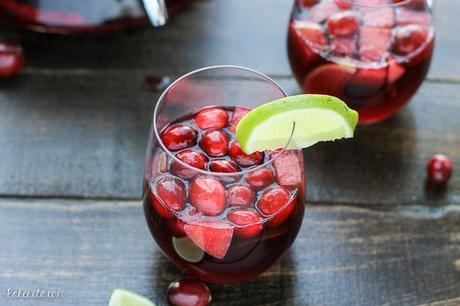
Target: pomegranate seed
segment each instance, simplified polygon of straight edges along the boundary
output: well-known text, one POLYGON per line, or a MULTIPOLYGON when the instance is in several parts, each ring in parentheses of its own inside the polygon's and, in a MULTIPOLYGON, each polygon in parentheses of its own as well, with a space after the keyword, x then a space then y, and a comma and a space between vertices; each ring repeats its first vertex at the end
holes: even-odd
POLYGON ((163 132, 161 137, 164 144, 168 149, 174 151, 186 148, 192 146, 196 144, 196 134, 195 130, 191 127, 187 125, 179 124, 174 124, 170 126, 163 132))
POLYGON ((261 189, 266 187, 272 183, 273 183, 274 179, 273 172, 269 169, 265 168, 249 173, 246 177, 246 182, 253 187, 257 189, 261 189))
POLYGON ((246 208, 244 209, 240 209, 231 211, 227 216, 228 220, 237 226, 235 229, 235 236, 243 238, 248 238, 254 236, 258 234, 262 231, 263 225, 263 220, 259 213, 255 210, 250 208, 246 208))
POLYGON ((229 205, 236 206, 248 206, 252 204, 254 200, 254 192, 250 187, 242 185, 234 185, 229 188, 226 192, 226 200, 229 205))
POLYGON ((212 177, 201 176, 195 178, 190 185, 190 199, 192 203, 198 210, 204 214, 214 216, 220 214, 224 209, 226 205, 225 200, 225 189, 221 183, 216 179, 212 177))
POLYGON ((10 77, 16 74, 22 67, 24 63, 24 59, 23 55, 22 48, 19 44, 12 42, 8 42, 0 42, 0 77, 5 78, 10 77))
POLYGON ((185 206, 185 199, 186 197, 184 184, 179 180, 175 178, 171 177, 161 177, 155 184, 151 194, 151 199, 153 203, 154 207, 161 216, 165 218, 170 218, 174 216, 173 211, 178 211, 182 210, 185 206))
POLYGON ((230 147, 228 153, 231 159, 241 166, 245 167, 260 164, 263 162, 264 157, 264 153, 262 152, 255 152, 251 154, 248 154, 244 153, 241 147, 237 141, 233 141, 230 145, 230 147))
POLYGON ((202 129, 206 129, 211 128, 221 129, 227 126, 228 120, 228 115, 226 111, 222 109, 218 108, 207 109, 202 111, 198 113, 195 119, 196 124, 202 129))
POLYGON ((433 156, 428 162, 426 167, 427 171, 427 174, 429 181, 435 184, 444 184, 448 181, 451 176, 452 172, 452 163, 450 159, 446 156, 441 154, 437 154, 433 156))
POLYGON ((409 25, 405 26, 401 26, 395 29, 394 38, 395 36, 395 52, 400 55, 407 55, 412 53, 418 50, 423 44, 427 42, 428 34, 428 29, 425 27, 417 25, 409 25))
MULTIPOLYGON (((185 150, 176 154, 177 158, 190 166, 198 169, 205 170, 206 168, 206 164, 208 160, 206 156, 198 152, 191 150, 185 150)), ((173 161, 171 165, 171 171, 175 174, 181 177, 186 178, 190 178, 196 175, 198 172, 183 165, 175 161, 173 161)))
POLYGON ((291 198, 291 194, 287 188, 283 187, 274 187, 264 191, 256 206, 263 216, 270 217, 272 218, 268 224, 271 227, 275 227, 279 225, 285 221, 289 216, 293 209, 294 204, 291 198))
POLYGON ((210 170, 214 172, 218 172, 229 173, 238 172, 239 170, 239 168, 234 162, 226 160, 212 160, 210 164, 210 170))
POLYGON ((334 35, 341 36, 346 36, 354 34, 357 30, 359 25, 359 20, 353 12, 346 11, 344 12, 340 12, 333 15, 328 19, 327 23, 327 27, 329 32, 334 35))
POLYGON ((212 298, 211 293, 208 287, 204 284, 196 280, 190 279, 182 279, 182 280, 174 282, 170 284, 167 291, 168 301, 171 305, 178 306, 205 306, 210 303, 212 298))
POLYGON ((229 141, 227 135, 222 131, 216 130, 212 129, 214 130, 209 130, 205 131, 200 140, 200 147, 210 156, 214 157, 218 157, 223 156, 227 154, 228 146, 229 141))

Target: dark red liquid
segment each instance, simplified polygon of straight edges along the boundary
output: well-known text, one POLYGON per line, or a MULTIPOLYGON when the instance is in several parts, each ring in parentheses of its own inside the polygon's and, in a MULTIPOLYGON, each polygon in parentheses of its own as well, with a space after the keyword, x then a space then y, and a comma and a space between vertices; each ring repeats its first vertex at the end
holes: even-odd
MULTIPOLYGON (((130 27, 147 25, 148 22, 140 0, 136 0, 0 0, 0 20, 33 29, 43 31, 62 33, 75 32, 100 31, 107 31, 130 27)), ((191 0, 165 0, 170 13, 175 11, 191 0)))
MULTIPOLYGON (((285 151, 276 158, 277 162, 265 163, 279 152, 265 152, 260 165, 244 166, 235 162, 235 156, 230 153, 217 157, 210 156, 203 149, 202 141, 204 130, 200 129, 194 120, 195 114, 176 120, 173 124, 186 124, 196 131, 196 143, 189 142, 186 148, 175 150, 173 155, 185 151, 192 150, 206 156, 207 160, 205 170, 210 171, 212 162, 218 160, 228 161, 237 167, 234 177, 215 177, 225 189, 226 195, 232 186, 241 185, 253 191, 253 199, 248 204, 239 206, 226 201, 217 214, 211 215, 201 212, 202 207, 195 202, 196 195, 192 186, 198 177, 213 177, 213 171, 208 175, 187 173, 185 178, 177 174, 177 168, 174 168, 172 158, 167 155, 161 147, 154 146, 147 166, 144 188, 144 207, 147 223, 154 238, 164 254, 183 270, 195 277, 205 281, 218 283, 239 282, 253 278, 265 271, 286 251, 293 242, 300 228, 304 212, 304 187, 305 181, 301 151, 285 151), (158 190, 157 183, 166 177, 179 180, 186 194, 184 205, 178 209, 165 211, 166 206, 159 207, 157 203, 161 202, 162 192, 158 190), (271 190, 282 189, 289 194, 287 204, 269 216, 263 213, 264 204, 261 198, 271 190), (212 236, 204 248, 197 245, 193 225, 205 221, 217 222, 226 225, 222 235, 211 226, 205 231, 212 236), (233 212, 247 209, 258 217, 259 222, 249 223, 244 227, 233 223, 228 216, 233 212), (272 179, 264 182, 261 187, 253 187, 254 181, 245 179, 252 174, 253 170, 268 169, 273 175, 272 179), (181 239, 188 241, 200 255, 190 260, 184 256, 175 242, 181 239), (289 170, 281 169, 285 165, 289 170), (214 254, 219 251, 223 251, 218 255, 214 254)), ((230 144, 235 138, 233 133, 237 120, 234 116, 234 109, 224 109, 228 116, 228 124, 216 130, 222 131, 228 136, 230 144)), ((170 124, 163 131, 162 137, 164 143, 171 143, 164 135, 170 124)), ((174 191, 173 195, 182 198, 182 193, 174 191)), ((177 198, 167 200, 178 204, 177 198)), ((217 193, 212 192, 210 197, 217 193)))
POLYGON ((361 123, 371 123, 380 121, 394 114, 411 98, 425 78, 431 60, 434 38, 434 34, 431 24, 431 13, 425 1, 416 0, 403 2, 408 4, 401 6, 391 6, 391 0, 360 0, 360 3, 377 5, 381 7, 366 7, 347 4, 346 0, 326 0, 316 1, 300 0, 296 2, 289 27, 288 44, 289 57, 292 69, 300 85, 305 92, 327 94, 339 97, 351 107, 359 112, 361 123), (348 14, 349 18, 343 18, 348 14))

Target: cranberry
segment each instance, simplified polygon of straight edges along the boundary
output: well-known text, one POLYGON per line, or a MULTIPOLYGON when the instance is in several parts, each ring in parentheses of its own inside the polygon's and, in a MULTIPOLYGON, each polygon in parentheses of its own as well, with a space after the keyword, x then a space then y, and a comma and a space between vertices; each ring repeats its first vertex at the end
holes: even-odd
POLYGON ((204 132, 200 140, 200 147, 210 156, 214 157, 218 157, 223 156, 227 154, 228 146, 229 141, 227 135, 223 131, 217 130, 211 129, 213 130, 208 130, 204 132))
POLYGON ((234 185, 229 188, 226 192, 226 200, 229 205, 236 206, 248 206, 252 204, 254 200, 254 192, 250 187, 242 185, 234 185))
POLYGON ((161 177, 155 184, 151 194, 151 199, 156 210, 162 217, 166 218, 170 218, 174 216, 172 211, 178 211, 182 210, 185 206, 185 199, 186 197, 184 184, 179 180, 175 178, 171 177, 161 177))
POLYGON ((227 125, 228 121, 228 115, 226 111, 222 109, 218 108, 207 109, 202 111, 198 113, 195 119, 196 124, 202 129, 214 128, 218 129, 222 129, 227 125))
POLYGON ((350 9, 352 6, 352 0, 335 0, 335 3, 340 9, 345 10, 350 9))
POLYGON ((409 25, 405 26, 401 26, 395 29, 394 38, 395 36, 395 52, 400 55, 407 55, 412 53, 420 48, 423 44, 427 42, 428 33, 428 29, 425 27, 417 25, 409 25))
POLYGON ((262 231, 263 225, 263 220, 259 213, 255 210, 250 208, 244 208, 242 209, 234 210, 229 213, 227 217, 229 221, 236 225, 235 232, 235 236, 242 238, 248 238, 254 236, 258 234, 262 231))
POLYGON ((309 22, 299 22, 297 21, 293 23, 293 27, 295 31, 302 41, 302 45, 305 45, 305 41, 309 47, 313 47, 316 49, 326 49, 328 42, 326 38, 323 30, 321 26, 315 23, 309 22))
POLYGON ((441 154, 437 154, 433 156, 428 162, 426 167, 427 171, 427 174, 429 181, 435 184, 444 184, 448 181, 451 176, 452 172, 452 163, 450 159, 446 156, 441 154))
POLYGON ((184 231, 191 240, 206 253, 216 258, 223 259, 228 251, 233 235, 234 230, 233 226, 222 220, 217 220, 215 221, 203 221, 198 223, 186 224, 184 226, 184 231))
POLYGON ((226 160, 218 160, 220 159, 211 161, 210 166, 210 170, 214 172, 218 172, 229 173, 238 172, 239 168, 234 162, 226 160))
POLYGON ((224 209, 226 205, 225 200, 225 189, 221 183, 216 179, 212 177, 200 176, 194 179, 190 185, 190 199, 193 205, 200 211, 204 214, 214 216, 220 214, 224 209))
POLYGON ((22 51, 22 47, 18 44, 13 42, 0 42, 0 77, 5 78, 10 77, 17 73, 22 67, 24 63, 24 59, 22 51))
POLYGON ((196 280, 190 279, 184 279, 179 281, 173 282, 169 286, 167 292, 168 297, 168 301, 171 305, 178 306, 204 306, 208 305, 211 301, 212 297, 210 291, 206 285, 196 280))
POLYGON ((179 124, 173 124, 164 130, 161 137, 164 144, 168 149, 173 151, 183 149, 192 146, 196 144, 196 134, 195 130, 191 127, 187 125, 179 124))
POLYGON ((262 152, 255 152, 251 154, 248 154, 244 153, 241 147, 237 141, 233 141, 230 145, 229 151, 228 154, 233 161, 234 161, 241 166, 245 167, 260 164, 263 162, 264 157, 264 153, 262 152))
POLYGON ((318 0, 298 0, 299 4, 301 7, 305 7, 306 8, 311 7, 315 5, 320 1, 318 0))
POLYGON ((334 35, 341 36, 346 36, 354 34, 358 30, 359 23, 358 19, 354 13, 349 11, 340 12, 333 15, 328 19, 327 23, 327 27, 329 32, 334 35))
POLYGON ((275 227, 279 225, 285 221, 289 216, 293 209, 294 204, 291 198, 291 194, 287 188, 283 187, 276 187, 265 190, 257 203, 257 209, 261 212, 263 216, 272 217, 268 224, 271 227, 275 227))
POLYGON ((272 171, 269 169, 265 168, 263 169, 257 170, 250 173, 246 176, 246 182, 253 187, 257 189, 261 189, 266 187, 272 183, 274 179, 272 171))
MULTIPOLYGON (((198 169, 205 170, 206 168, 206 164, 208 160, 206 156, 201 153, 191 150, 185 150, 176 154, 177 158, 190 166, 198 169)), ((181 177, 186 178, 190 178, 196 175, 198 171, 195 171, 179 163, 180 162, 173 161, 171 165, 171 169, 173 173, 181 177)))

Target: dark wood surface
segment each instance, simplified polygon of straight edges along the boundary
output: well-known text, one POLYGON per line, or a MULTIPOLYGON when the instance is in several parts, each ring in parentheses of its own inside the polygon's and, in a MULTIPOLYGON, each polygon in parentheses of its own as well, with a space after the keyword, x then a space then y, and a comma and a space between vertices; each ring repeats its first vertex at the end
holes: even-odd
MULTIPOLYGON (((263 0, 200 0, 176 16, 163 29, 148 29, 105 35, 70 37, 21 33, 27 56, 27 67, 14 79, 0 81, 0 305, 105 305, 113 288, 124 287, 144 294, 164 305, 166 284, 180 277, 178 270, 164 259, 148 233, 139 202, 144 153, 154 104, 159 94, 146 90, 143 79, 148 75, 175 77, 192 69, 212 64, 237 64, 257 69, 270 75, 291 94, 300 92, 290 73, 285 50, 285 36, 291 1, 263 0), (6 300, 6 288, 32 289, 36 287, 63 290, 64 298, 60 300, 6 300)), ((229 286, 212 286, 214 305, 460 305, 460 177, 457 170, 445 189, 434 189, 425 184, 425 162, 432 154, 440 152, 450 155, 456 168, 460 167, 460 34, 460 3, 455 0, 436 1, 437 39, 435 53, 428 79, 408 106, 395 117, 376 125, 359 127, 354 140, 320 144, 304 152, 308 182, 308 207, 302 230, 293 247, 276 266, 253 282, 229 286)))

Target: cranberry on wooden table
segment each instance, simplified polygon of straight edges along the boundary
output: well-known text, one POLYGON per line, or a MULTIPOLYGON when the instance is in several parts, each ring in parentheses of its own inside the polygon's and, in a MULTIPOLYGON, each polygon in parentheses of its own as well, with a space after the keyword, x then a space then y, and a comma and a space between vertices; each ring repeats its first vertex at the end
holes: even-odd
POLYGON ((437 154, 432 156, 428 162, 426 167, 428 180, 432 183, 437 184, 443 184, 447 183, 452 174, 452 163, 450 159, 446 156, 441 154, 437 154))
POLYGON ((168 301, 170 305, 179 306, 205 306, 210 303, 212 298, 211 293, 208 287, 204 284, 196 280, 190 279, 182 279, 182 280, 173 282, 170 284, 167 291, 168 301))
POLYGON ((7 78, 12 76, 19 72, 22 67, 24 63, 24 59, 22 49, 20 45, 14 42, 2 41, 4 42, 0 42, 0 78, 7 78))

